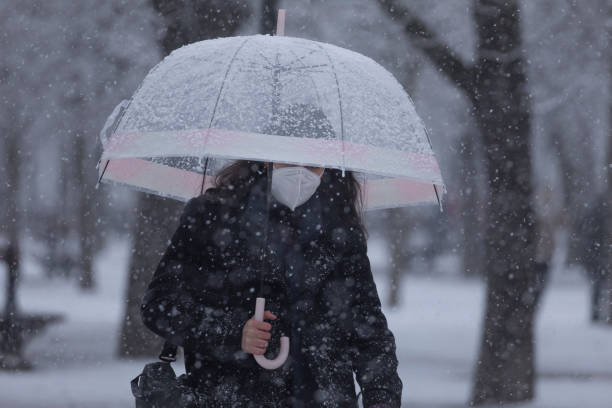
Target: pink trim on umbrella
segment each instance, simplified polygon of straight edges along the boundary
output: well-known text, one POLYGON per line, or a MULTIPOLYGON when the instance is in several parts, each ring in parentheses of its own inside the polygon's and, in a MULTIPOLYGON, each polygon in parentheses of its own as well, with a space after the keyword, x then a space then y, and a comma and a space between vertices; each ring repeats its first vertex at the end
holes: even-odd
MULTIPOLYGON (((115 159, 110 161, 104 173, 103 181, 104 180, 130 185, 161 194, 174 197, 179 198, 185 201, 191 198, 199 195, 202 190, 206 190, 214 185, 214 176, 206 176, 205 182, 202 189, 202 174, 188 171, 141 159, 135 159, 115 159)), ((102 172, 104 166, 100 166, 100 172, 102 172)))
MULTIPOLYGON (((200 192, 214 186, 214 176, 207 176, 203 187, 202 184, 202 174, 172 167, 137 158, 111 159, 107 167, 104 163, 100 168, 100 174, 104 171, 103 181, 109 181, 129 185, 159 194, 173 197, 186 201, 191 198, 200 195, 200 192)), ((437 199, 433 184, 420 182, 409 179, 392 178, 366 180, 363 184, 364 206, 366 210, 423 203, 436 203, 437 199)))
POLYGON ((434 203, 439 201, 433 184, 421 183, 406 179, 392 178, 371 180, 364 183, 363 187, 364 191, 364 207, 369 210, 381 208, 399 207, 411 204, 426 203, 434 203))
POLYGON ((106 147, 102 159, 141 157, 194 156, 199 157, 209 156, 232 159, 248 159, 252 160, 285 162, 336 168, 341 168, 346 164, 346 169, 392 177, 406 177, 442 185, 440 169, 434 155, 401 151, 345 141, 344 148, 345 164, 342 159, 342 141, 337 139, 320 139, 261 134, 219 129, 209 130, 194 130, 151 132, 136 132, 113 134, 106 147))

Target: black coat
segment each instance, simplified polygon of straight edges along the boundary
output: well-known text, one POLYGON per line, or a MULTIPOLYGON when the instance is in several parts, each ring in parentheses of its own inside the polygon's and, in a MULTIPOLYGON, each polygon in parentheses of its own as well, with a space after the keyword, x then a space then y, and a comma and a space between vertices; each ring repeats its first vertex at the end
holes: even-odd
MULTIPOLYGON (((193 386, 218 401, 215 406, 289 406, 292 379, 291 360, 279 369, 270 371, 260 368, 250 354, 241 351, 242 328, 254 311, 255 298, 259 295, 261 263, 259 258, 265 217, 265 194, 257 184, 243 200, 227 200, 214 188, 186 203, 178 228, 157 268, 142 302, 141 310, 144 323, 151 330, 176 344, 184 347, 186 370, 193 386)), ((350 225, 333 206, 323 206, 318 193, 293 213, 281 204, 275 203, 270 211, 268 256, 269 266, 263 290, 267 308, 279 317, 273 324, 268 354, 273 357, 277 354, 280 333, 291 334, 291 323, 300 327, 303 359, 316 383, 316 394, 309 406, 336 407, 357 407, 353 371, 361 388, 365 407, 386 402, 391 407, 400 407, 402 385, 398 376, 394 337, 388 329, 373 280, 363 235, 357 225, 350 225), (287 263, 283 255, 291 251, 291 268, 297 267, 301 276, 297 289, 289 286, 284 274, 287 263), (292 314, 291 322, 288 316, 290 310, 299 315, 292 314)))

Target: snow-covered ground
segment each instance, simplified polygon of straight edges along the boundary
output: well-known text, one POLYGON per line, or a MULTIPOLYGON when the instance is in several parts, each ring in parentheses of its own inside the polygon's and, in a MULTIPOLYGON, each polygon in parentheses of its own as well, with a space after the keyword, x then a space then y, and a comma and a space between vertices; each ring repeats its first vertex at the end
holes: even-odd
MULTIPOLYGON (((128 251, 125 240, 115 240, 98 259, 95 269, 100 288, 93 294, 82 294, 73 284, 60 280, 50 282, 41 276, 33 262, 25 262, 26 275, 20 285, 21 306, 24 311, 50 311, 65 314, 64 322, 50 327, 28 346, 26 355, 37 366, 32 372, 14 373, 0 372, 0 408, 103 408, 134 407, 128 383, 148 360, 121 361, 113 359, 123 307, 124 274, 128 251)), ((402 307, 385 311, 397 341, 401 375, 404 385, 404 402, 406 407, 421 408, 445 408, 465 406, 470 388, 471 373, 477 350, 483 304, 484 287, 479 281, 446 277, 407 276, 402 284, 402 307)), ((517 406, 524 408, 612 408, 612 328, 591 325, 588 320, 588 287, 582 278, 575 276, 554 276, 544 298, 537 325, 537 358, 538 374, 537 401, 517 406)), ((374 244, 371 256, 375 269, 384 263, 383 254, 374 244)), ((381 296, 385 299, 386 279, 381 274, 377 279, 381 296)), ((181 371, 181 364, 176 364, 177 372, 181 371)))

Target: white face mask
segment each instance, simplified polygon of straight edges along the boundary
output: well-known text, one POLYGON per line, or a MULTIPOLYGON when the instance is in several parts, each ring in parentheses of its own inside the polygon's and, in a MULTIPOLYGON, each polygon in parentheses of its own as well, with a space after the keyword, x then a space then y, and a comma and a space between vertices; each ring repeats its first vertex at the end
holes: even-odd
POLYGON ((271 191, 275 199, 288 207, 293 211, 297 207, 303 204, 313 195, 320 184, 320 176, 309 170, 303 167, 295 166, 290 166, 277 169, 273 169, 271 191))

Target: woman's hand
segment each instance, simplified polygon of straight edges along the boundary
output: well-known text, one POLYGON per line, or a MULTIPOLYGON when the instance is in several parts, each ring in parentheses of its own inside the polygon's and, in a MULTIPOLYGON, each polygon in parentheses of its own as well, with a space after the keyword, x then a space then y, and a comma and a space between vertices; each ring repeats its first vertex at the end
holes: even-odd
MULTIPOLYGON (((262 355, 265 353, 268 343, 268 341, 271 337, 270 331, 271 329, 271 323, 256 321, 254 317, 247 321, 242 330, 242 338, 241 347, 244 352, 250 353, 256 355, 262 355)), ((264 319, 275 320, 277 317, 269 311, 267 309, 264 313, 264 319)))

